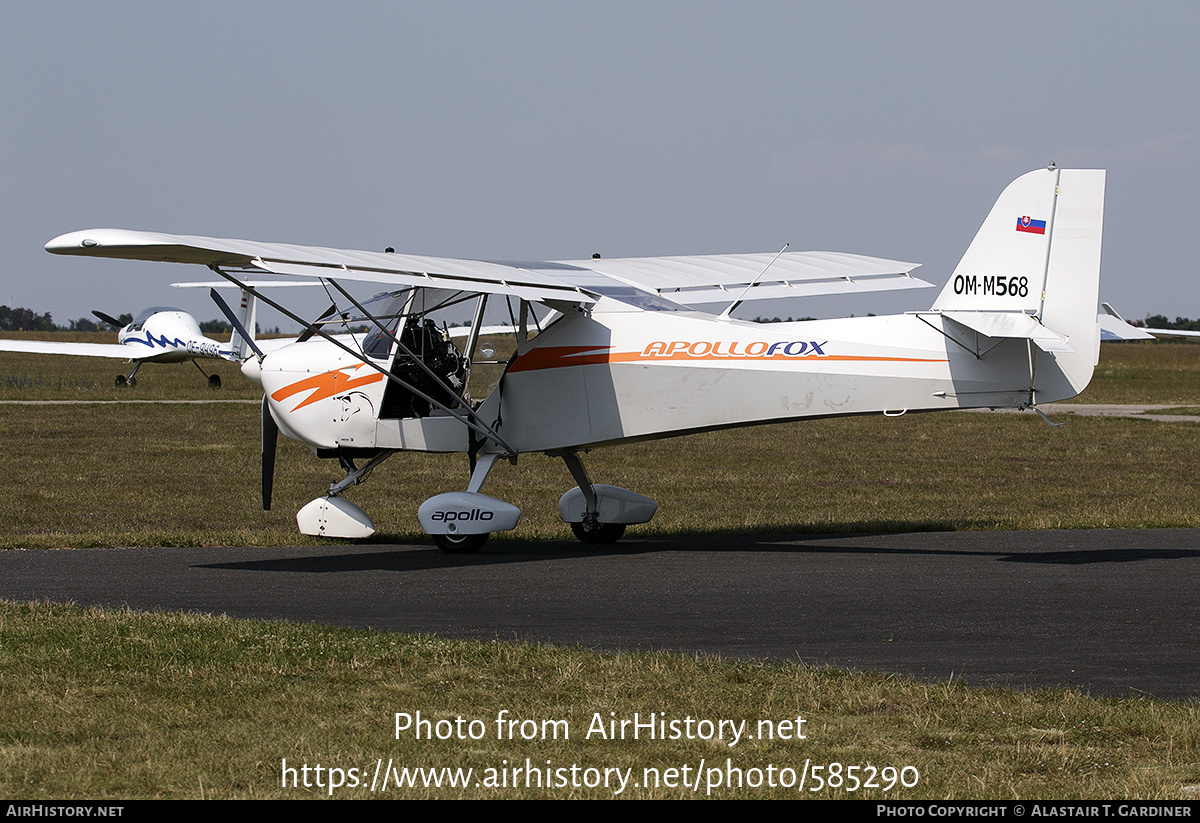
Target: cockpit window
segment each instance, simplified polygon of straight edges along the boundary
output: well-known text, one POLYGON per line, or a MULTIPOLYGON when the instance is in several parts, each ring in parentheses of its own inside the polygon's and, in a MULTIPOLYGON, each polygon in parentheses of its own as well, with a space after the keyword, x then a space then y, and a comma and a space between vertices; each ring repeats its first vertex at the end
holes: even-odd
MULTIPOLYGON (((376 359, 386 359, 390 354, 392 343, 391 339, 382 332, 379 328, 375 326, 375 330, 366 337, 363 344, 363 350, 366 355, 376 359)), ((392 335, 396 336, 400 318, 395 318, 388 321, 380 320, 392 335)))
MULTIPOLYGON (((397 292, 378 295, 363 304, 364 308, 387 329, 393 336, 397 335, 402 313, 411 294, 407 291, 397 292)), ((392 341, 375 324, 371 323, 372 330, 365 339, 363 345, 363 352, 374 359, 386 359, 391 353, 392 341)))
POLYGON ((152 315, 162 312, 182 312, 180 308, 159 306, 146 309, 137 316, 129 328, 130 331, 140 331, 145 323, 152 315))

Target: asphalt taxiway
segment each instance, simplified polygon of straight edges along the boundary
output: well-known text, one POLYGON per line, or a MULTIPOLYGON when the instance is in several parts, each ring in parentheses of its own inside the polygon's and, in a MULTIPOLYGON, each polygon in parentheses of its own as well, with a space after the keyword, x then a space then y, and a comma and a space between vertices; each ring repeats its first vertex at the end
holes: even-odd
POLYGON ((585 547, 572 541, 533 543, 493 539, 477 556, 446 556, 431 545, 338 545, 285 549, 224 548, 0 551, 0 597, 17 601, 46 600, 158 610, 191 611, 478 638, 582 645, 596 649, 657 649, 735 657, 797 660, 810 664, 902 673, 933 681, 956 680, 1021 688, 1065 685, 1097 695, 1200 698, 1200 658, 1195 637, 1200 616, 1200 530, 1116 530, 630 538, 612 547, 585 547))

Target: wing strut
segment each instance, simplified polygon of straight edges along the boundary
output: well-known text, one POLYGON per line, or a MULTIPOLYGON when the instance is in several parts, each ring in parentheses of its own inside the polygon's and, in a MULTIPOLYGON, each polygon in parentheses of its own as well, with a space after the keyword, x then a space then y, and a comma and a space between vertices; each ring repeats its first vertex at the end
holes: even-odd
POLYGON ((473 415, 473 411, 465 400, 458 394, 456 389, 434 371, 415 353, 390 331, 347 291, 335 280, 329 277, 328 282, 344 296, 394 344, 409 357, 433 380, 447 390, 450 395, 455 398, 468 415, 473 415))
MULTIPOLYGON (((478 432, 505 449, 506 455, 515 455, 517 451, 493 429, 482 422, 472 410, 468 409, 468 416, 432 397, 404 381, 360 352, 355 351, 324 331, 272 300, 260 294, 254 287, 245 285, 213 264, 209 268, 219 275, 249 292, 265 303, 312 332, 341 349, 369 367, 381 373, 384 377, 450 415, 469 428, 478 432)), ((460 403, 465 402, 458 398, 460 403)))
POLYGON ((210 292, 210 297, 229 321, 234 329, 254 352, 260 363, 265 354, 255 342, 253 337, 236 316, 214 287, 210 292))
POLYGON ((487 294, 480 294, 478 298, 475 312, 465 351, 469 362, 474 358, 475 348, 478 342, 479 334, 483 321, 484 313, 487 301, 487 294))
POLYGON ((785 245, 754 279, 741 291, 736 299, 719 315, 719 319, 730 319, 732 311, 736 309, 742 303, 742 299, 751 288, 764 276, 766 272, 778 259, 786 250, 791 244, 786 242, 785 245))

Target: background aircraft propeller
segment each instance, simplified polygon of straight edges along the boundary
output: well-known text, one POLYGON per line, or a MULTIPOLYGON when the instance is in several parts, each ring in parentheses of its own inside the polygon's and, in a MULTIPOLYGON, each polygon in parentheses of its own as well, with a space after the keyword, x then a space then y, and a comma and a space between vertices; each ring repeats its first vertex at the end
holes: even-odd
POLYGON ((112 326, 117 329, 123 328, 127 323, 97 310, 92 310, 92 314, 102 321, 112 326))

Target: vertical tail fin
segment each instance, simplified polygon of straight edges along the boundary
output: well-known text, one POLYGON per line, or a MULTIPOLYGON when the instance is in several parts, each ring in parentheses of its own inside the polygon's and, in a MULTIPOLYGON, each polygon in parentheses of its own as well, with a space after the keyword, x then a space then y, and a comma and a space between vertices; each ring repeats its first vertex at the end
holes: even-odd
MULTIPOLYGON (((242 289, 239 316, 242 326, 251 335, 255 334, 257 299, 249 290, 242 289)), ((232 350, 239 359, 244 361, 253 354, 252 348, 236 328, 232 334, 230 344, 232 350)))
POLYGON ((1051 167, 1023 175, 1005 188, 932 308, 974 329, 1004 337, 1025 337, 1039 346, 1032 351, 1034 400, 1041 403, 1075 396, 1088 385, 1098 357, 1100 335, 1097 321, 1105 178, 1104 170, 1068 170, 1051 167), (1024 329, 1003 335, 990 331, 997 328, 1024 329))

